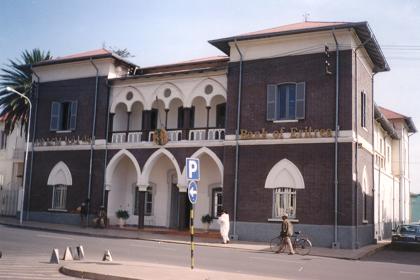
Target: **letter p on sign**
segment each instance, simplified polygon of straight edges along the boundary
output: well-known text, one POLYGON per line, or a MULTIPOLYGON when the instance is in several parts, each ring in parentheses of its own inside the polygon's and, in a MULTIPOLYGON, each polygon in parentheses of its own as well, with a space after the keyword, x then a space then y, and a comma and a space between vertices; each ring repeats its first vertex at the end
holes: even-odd
POLYGON ((200 168, 199 159, 192 158, 188 158, 186 159, 187 175, 187 180, 191 180, 198 181, 200 180, 200 168))

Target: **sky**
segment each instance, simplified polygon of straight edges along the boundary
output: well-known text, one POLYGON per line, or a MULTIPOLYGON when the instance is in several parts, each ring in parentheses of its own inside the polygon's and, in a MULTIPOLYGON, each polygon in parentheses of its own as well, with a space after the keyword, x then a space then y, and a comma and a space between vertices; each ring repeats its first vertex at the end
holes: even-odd
MULTIPOLYGON (((209 44, 209 40, 303 21, 303 14, 309 14, 308 20, 317 21, 345 21, 352 22, 367 21, 374 32, 391 68, 391 72, 381 73, 375 76, 375 98, 377 104, 411 117, 420 130, 420 89, 417 82, 420 77, 420 0, 365 0, 341 1, 337 0, 269 1, 232 0, 182 1, 140 1, 74 0, 70 1, 48 0, 1 0, 0 5, 0 65, 4 65, 9 58, 13 59, 18 58, 22 50, 37 48, 49 51, 55 57, 101 48, 104 44, 109 47, 126 48, 134 55, 130 60, 142 67, 162 64, 222 54, 219 50, 209 44)), ((410 137, 410 170, 412 182, 411 192, 420 193, 420 132, 410 137)))

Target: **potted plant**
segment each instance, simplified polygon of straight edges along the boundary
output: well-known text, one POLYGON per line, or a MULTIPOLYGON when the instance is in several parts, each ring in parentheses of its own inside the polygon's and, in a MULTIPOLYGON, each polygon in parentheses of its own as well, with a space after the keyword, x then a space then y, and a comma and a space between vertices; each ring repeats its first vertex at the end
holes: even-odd
POLYGON ((213 217, 212 219, 211 215, 207 214, 202 216, 201 221, 205 227, 206 232, 208 232, 210 224, 213 222, 213 217))
POLYGON ((129 215, 128 211, 121 209, 119 209, 116 213, 116 215, 119 220, 119 226, 122 228, 124 226, 126 221, 129 217, 129 215))

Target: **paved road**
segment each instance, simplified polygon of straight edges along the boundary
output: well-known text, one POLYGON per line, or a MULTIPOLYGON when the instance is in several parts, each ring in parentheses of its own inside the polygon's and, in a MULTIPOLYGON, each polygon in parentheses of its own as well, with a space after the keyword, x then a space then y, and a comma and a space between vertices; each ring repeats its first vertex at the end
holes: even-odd
MULTIPOLYGON (((405 257, 405 252, 391 252, 392 256, 387 255, 388 251, 373 256, 363 261, 351 261, 317 257, 290 256, 283 254, 278 255, 264 252, 254 252, 231 249, 208 247, 196 247, 196 267, 205 269, 252 274, 258 279, 258 275, 274 276, 292 279, 350 279, 386 279, 399 280, 420 279, 420 258, 412 256, 412 262, 399 261, 405 257)), ((30 272, 35 267, 54 278, 48 279, 59 279, 53 271, 55 266, 47 264, 52 248, 59 248, 62 255, 65 246, 76 246, 82 244, 85 250, 87 259, 94 261, 100 260, 105 250, 109 248, 115 261, 139 261, 184 266, 189 266, 189 246, 180 244, 162 243, 148 241, 99 238, 13 228, 0 226, 0 247, 3 251, 5 257, 0 260, 0 279, 10 271, 17 273, 21 270, 30 272), (7 264, 7 257, 12 255, 15 260, 24 259, 27 264, 27 256, 33 256, 30 266, 16 269, 7 264), (51 274, 46 269, 47 265, 52 270, 51 274)), ((36 278, 25 278, 11 277, 15 279, 38 279, 36 278)), ((61 279, 69 279, 63 275, 61 279)))

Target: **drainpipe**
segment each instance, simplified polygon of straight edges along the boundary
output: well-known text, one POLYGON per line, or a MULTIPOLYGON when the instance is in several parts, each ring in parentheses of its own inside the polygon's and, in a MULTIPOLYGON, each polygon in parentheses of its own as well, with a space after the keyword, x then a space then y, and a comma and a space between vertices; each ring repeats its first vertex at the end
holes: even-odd
MULTIPOLYGON (((407 136, 408 135, 407 153, 407 176, 409 183, 409 195, 411 192, 411 187, 410 170, 410 138, 414 133, 409 134, 408 132, 407 136)), ((412 219, 412 215, 410 212, 408 217, 409 219, 408 223, 409 222, 413 222, 410 220, 412 219)), ((409 209, 412 213, 412 210, 409 206, 409 209)))
POLYGON ((92 64, 96 71, 95 92, 94 99, 93 118, 92 129, 91 138, 90 153, 89 172, 88 193, 88 197, 87 197, 89 200, 87 210, 87 227, 89 224, 90 207, 91 203, 90 201, 91 195, 92 177, 93 161, 93 154, 95 139, 96 118, 98 87, 99 71, 97 67, 94 63, 92 57, 90 59, 91 64, 92 64))
POLYGON ((404 210, 403 197, 404 193, 403 188, 403 177, 402 158, 402 153, 403 149, 402 148, 403 144, 404 128, 402 128, 401 131, 401 135, 399 149, 399 196, 399 222, 400 224, 405 223, 404 218, 404 210))
POLYGON ((31 153, 30 166, 29 173, 28 188, 27 203, 26 220, 29 220, 30 202, 31 192, 32 174, 34 155, 33 144, 35 139, 37 120, 38 100, 39 87, 40 77, 33 70, 32 65, 30 65, 31 72, 36 76, 37 80, 35 88, 35 101, 36 99, 35 106, 34 114, 33 127, 33 131, 31 143, 31 153))
POLYGON ((339 248, 338 237, 338 145, 339 123, 339 114, 338 116, 339 110, 338 106, 339 104, 339 47, 338 42, 334 33, 334 29, 332 29, 334 39, 336 46, 336 93, 335 116, 335 147, 334 170, 334 242, 332 245, 333 248, 339 248))
POLYGON ((243 60, 243 56, 239 48, 235 39, 234 43, 237 50, 240 56, 239 73, 238 91, 237 114, 237 119, 235 137, 236 144, 235 147, 235 167, 234 190, 234 213, 233 230, 233 234, 234 238, 237 238, 236 228, 237 218, 237 208, 238 186, 238 173, 239 151, 239 138, 240 122, 241 106, 242 84, 242 74, 243 60))
POLYGON ((107 107, 108 109, 106 113, 107 114, 106 123, 105 143, 104 158, 104 163, 103 180, 102 199, 101 207, 105 207, 105 203, 106 183, 106 173, 107 163, 108 145, 109 125, 110 103, 111 105, 110 98, 110 86, 107 79, 107 107))

